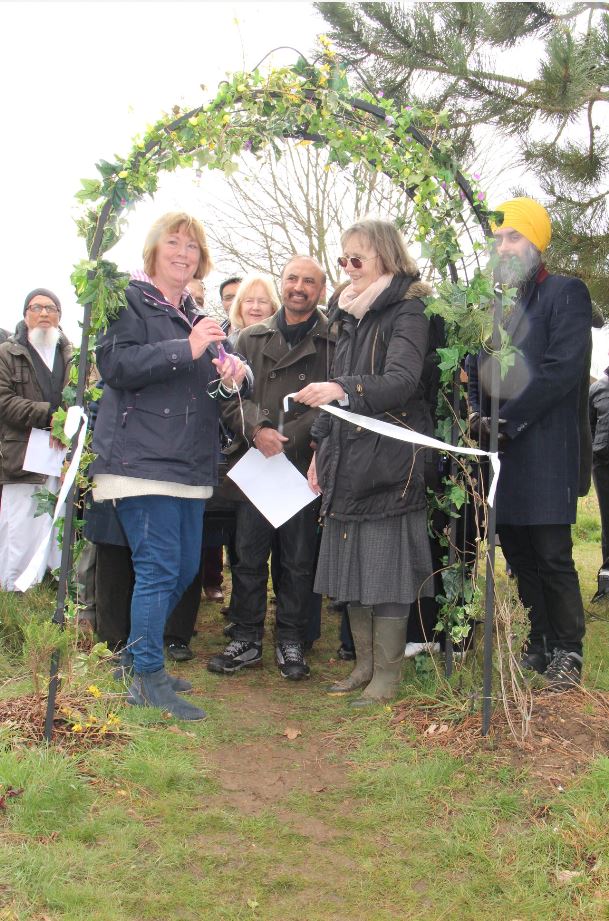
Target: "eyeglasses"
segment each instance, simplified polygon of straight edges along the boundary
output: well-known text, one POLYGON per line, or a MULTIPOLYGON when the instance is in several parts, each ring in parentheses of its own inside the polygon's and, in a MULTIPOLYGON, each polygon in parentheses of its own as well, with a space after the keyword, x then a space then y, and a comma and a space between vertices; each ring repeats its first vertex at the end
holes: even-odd
POLYGON ((338 263, 341 268, 345 269, 348 265, 350 263, 353 268, 357 269, 361 269, 364 262, 372 260, 377 258, 377 255, 363 259, 359 257, 348 257, 344 256, 338 257, 338 263))
POLYGON ((28 306, 28 310, 36 314, 41 314, 42 310, 46 310, 50 314, 59 314, 59 308, 54 305, 46 305, 34 304, 28 306))
POLYGON ((255 297, 248 297, 243 299, 242 303, 247 306, 253 306, 257 304, 261 306, 270 306, 271 304, 270 299, 262 297, 257 298, 255 297))

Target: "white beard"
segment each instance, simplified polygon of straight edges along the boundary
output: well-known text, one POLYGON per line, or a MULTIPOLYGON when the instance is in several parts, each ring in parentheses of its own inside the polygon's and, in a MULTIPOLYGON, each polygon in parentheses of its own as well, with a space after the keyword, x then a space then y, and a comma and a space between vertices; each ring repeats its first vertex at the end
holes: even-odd
POLYGON ((500 257, 495 269, 495 281, 512 288, 523 289, 527 283, 536 273, 542 263, 540 251, 531 243, 521 258, 516 256, 500 257))
POLYGON ((29 341, 39 354, 49 369, 52 371, 55 357, 55 351, 59 341, 60 333, 58 327, 41 328, 37 327, 28 331, 28 337, 29 341))

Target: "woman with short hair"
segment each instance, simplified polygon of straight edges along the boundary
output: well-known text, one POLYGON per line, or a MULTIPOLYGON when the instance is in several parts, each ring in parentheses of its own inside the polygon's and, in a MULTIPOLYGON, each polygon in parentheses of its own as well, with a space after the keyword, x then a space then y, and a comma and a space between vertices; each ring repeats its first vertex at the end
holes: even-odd
MULTIPOLYGON (((314 589, 348 605, 358 664, 350 676, 330 689, 338 694, 365 687, 355 706, 395 697, 400 682, 409 607, 420 596, 433 595, 432 566, 427 531, 423 449, 386 437, 322 412, 311 429, 316 449, 309 471, 310 486, 322 495, 323 534, 314 589)), ((338 401, 346 410, 426 433, 432 430, 430 409, 425 399, 423 376, 429 349, 429 324, 421 298, 430 293, 398 230, 388 221, 365 219, 353 225, 342 235, 343 254, 338 260, 350 279, 328 319, 338 327, 331 381, 311 384, 295 395, 295 399, 313 407, 338 401)))
POLYGON ((273 279, 270 275, 254 272, 245 276, 239 286, 229 312, 229 317, 231 328, 231 340, 234 344, 240 331, 252 325, 262 322, 277 313, 281 305, 273 279))
POLYGON ((199 566, 204 506, 217 482, 218 446, 218 398, 234 398, 246 375, 246 366, 237 358, 218 349, 226 336, 216 320, 201 315, 187 289, 189 283, 208 274, 211 264, 204 228, 194 217, 180 212, 163 215, 151 228, 144 246, 144 272, 135 272, 126 290, 127 305, 97 339, 97 364, 104 382, 92 447, 97 456, 92 466, 95 500, 112 500, 130 547, 135 574, 129 647, 133 655, 133 682, 128 692, 130 704, 159 706, 181 719, 204 719, 205 712, 179 697, 175 691, 191 689, 188 683, 166 674, 163 656, 163 631, 169 614, 195 576, 199 566))

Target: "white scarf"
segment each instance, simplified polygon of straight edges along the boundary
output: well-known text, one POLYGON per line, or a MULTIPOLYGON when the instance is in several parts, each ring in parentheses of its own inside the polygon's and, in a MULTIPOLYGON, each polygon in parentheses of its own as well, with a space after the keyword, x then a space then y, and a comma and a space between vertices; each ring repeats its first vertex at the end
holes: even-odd
POLYGON ((353 287, 352 283, 345 287, 339 296, 338 304, 340 308, 354 317, 359 320, 363 317, 380 294, 387 289, 394 277, 392 274, 383 274, 376 280, 372 282, 359 294, 353 291, 353 287))

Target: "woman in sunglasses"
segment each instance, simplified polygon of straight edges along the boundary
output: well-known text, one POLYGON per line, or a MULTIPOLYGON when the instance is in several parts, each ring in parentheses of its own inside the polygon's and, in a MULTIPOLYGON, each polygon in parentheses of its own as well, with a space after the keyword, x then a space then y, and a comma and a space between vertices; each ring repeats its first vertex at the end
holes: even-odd
MULTIPOLYGON (((400 682, 409 607, 419 597, 433 594, 423 471, 423 451, 412 445, 382 436, 322 412, 311 430, 316 449, 309 471, 310 486, 322 494, 324 525, 315 586, 315 590, 347 604, 358 663, 349 677, 329 689, 337 695, 365 687, 356 707, 395 697, 400 682)), ((343 255, 338 260, 350 278, 328 315, 337 328, 337 341, 331 381, 307 385, 294 398, 312 407, 335 402, 352 412, 427 433, 433 430, 422 378, 429 350, 429 325, 421 298, 431 293, 397 229, 388 221, 365 219, 353 225, 342 236, 343 255)))

